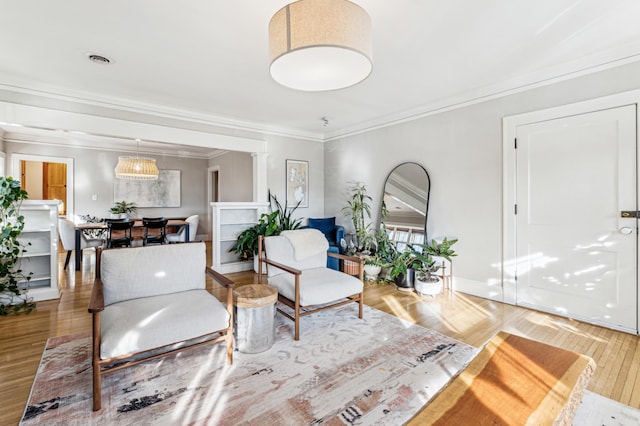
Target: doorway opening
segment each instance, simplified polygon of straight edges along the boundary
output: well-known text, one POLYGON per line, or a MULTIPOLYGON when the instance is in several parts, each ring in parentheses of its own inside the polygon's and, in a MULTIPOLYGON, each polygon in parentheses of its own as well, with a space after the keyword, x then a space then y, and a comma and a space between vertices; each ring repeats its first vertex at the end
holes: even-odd
POLYGON ((29 199, 57 200, 61 201, 59 208, 59 214, 73 219, 74 211, 73 158, 67 158, 20 154, 12 154, 12 176, 21 181, 21 185, 29 194, 29 199))

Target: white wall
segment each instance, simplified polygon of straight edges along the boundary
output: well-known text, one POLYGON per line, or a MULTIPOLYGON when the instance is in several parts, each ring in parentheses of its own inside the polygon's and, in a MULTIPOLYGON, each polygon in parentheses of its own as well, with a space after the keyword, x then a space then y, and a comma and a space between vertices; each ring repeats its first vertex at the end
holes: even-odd
POLYGON ((250 152, 228 152, 222 155, 209 160, 209 166, 219 168, 219 186, 220 190, 219 197, 219 202, 248 202, 253 201, 253 159, 250 152))
POLYGON ((502 253, 502 119, 506 116, 557 106, 630 90, 640 88, 640 62, 621 67, 434 115, 409 122, 330 142, 325 147, 325 214, 338 216, 340 222, 350 229, 351 223, 339 212, 348 199, 347 188, 351 180, 364 182, 374 200, 374 209, 377 217, 385 177, 397 165, 406 161, 414 161, 425 167, 431 177, 431 188, 428 225, 428 237, 451 236, 461 238, 455 247, 459 255, 453 263, 457 289, 501 300, 502 296, 500 265, 502 253))
MULTIPOLYGON (((286 196, 286 181, 287 177, 286 166, 286 159, 309 161, 309 208, 298 208, 293 217, 303 218, 303 224, 307 224, 305 219, 325 216, 325 174, 324 143, 273 136, 267 136, 267 150, 268 154, 267 163, 268 187, 283 206, 285 204, 286 196)), ((289 202, 290 207, 295 203, 289 202)))

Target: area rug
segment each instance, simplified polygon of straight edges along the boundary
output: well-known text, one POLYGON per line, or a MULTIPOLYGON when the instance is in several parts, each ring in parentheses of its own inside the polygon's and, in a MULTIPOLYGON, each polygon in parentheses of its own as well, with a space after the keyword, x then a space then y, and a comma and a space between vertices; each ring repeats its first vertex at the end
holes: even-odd
POLYGON ((89 335, 77 335, 53 338, 48 341, 21 424, 74 425, 104 424, 203 425, 311 425, 316 424, 339 425, 400 425, 407 421, 463 367, 473 358, 476 348, 366 306, 363 320, 357 318, 357 305, 348 305, 339 309, 327 310, 303 318, 301 325, 301 340, 293 341, 292 322, 277 315, 277 341, 270 350, 257 354, 234 353, 234 363, 230 367, 225 363, 226 347, 220 344, 188 351, 113 373, 103 378, 103 409, 98 412, 92 412, 92 391, 89 335))
POLYGON ((640 425, 640 410, 602 396, 586 390, 580 405, 573 420, 573 426, 633 426, 640 425))

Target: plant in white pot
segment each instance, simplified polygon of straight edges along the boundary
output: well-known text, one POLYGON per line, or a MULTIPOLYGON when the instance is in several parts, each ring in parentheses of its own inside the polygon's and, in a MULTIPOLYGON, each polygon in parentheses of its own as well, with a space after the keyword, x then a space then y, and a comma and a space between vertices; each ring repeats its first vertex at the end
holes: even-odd
POLYGON ((438 268, 434 259, 428 254, 424 256, 428 261, 423 263, 420 268, 416 270, 415 276, 414 287, 418 294, 431 296, 440 294, 442 290, 442 280, 437 276, 433 274, 438 268))
POLYGON ((445 276, 451 276, 451 267, 452 257, 457 256, 456 252, 451 248, 459 239, 453 239, 449 240, 445 237, 440 243, 436 239, 432 239, 431 243, 423 245, 423 252, 431 256, 435 262, 437 269, 440 269, 440 275, 445 276))
POLYGON ((381 271, 383 262, 377 256, 373 255, 374 256, 366 256, 364 264, 364 273, 366 281, 376 281, 381 271))
POLYGON ((135 202, 128 202, 124 200, 115 202, 113 207, 111 207, 110 211, 112 218, 116 219, 119 218, 126 218, 133 214, 137 212, 137 206, 135 202))

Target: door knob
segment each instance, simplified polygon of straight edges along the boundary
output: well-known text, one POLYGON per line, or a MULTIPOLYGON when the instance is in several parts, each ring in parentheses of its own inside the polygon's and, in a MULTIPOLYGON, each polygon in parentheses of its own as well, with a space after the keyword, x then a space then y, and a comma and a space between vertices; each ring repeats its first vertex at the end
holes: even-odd
POLYGON ((632 234, 633 233, 633 229, 630 227, 628 227, 624 226, 626 227, 621 227, 619 230, 621 234, 626 235, 632 234))

